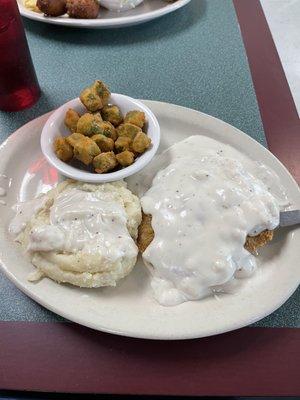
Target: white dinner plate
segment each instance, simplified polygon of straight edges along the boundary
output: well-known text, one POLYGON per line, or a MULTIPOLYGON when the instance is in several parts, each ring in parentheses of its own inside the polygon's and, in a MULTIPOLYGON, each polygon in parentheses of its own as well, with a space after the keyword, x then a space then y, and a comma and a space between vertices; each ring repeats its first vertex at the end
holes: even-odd
MULTIPOLYGON (((13 214, 10 208, 16 202, 30 199, 54 186, 60 178, 56 170, 45 161, 40 150, 40 133, 49 114, 28 123, 12 135, 0 148, 0 173, 8 176, 0 181, 0 187, 6 185, 7 190, 6 205, 0 205, 0 258, 4 272, 23 292, 50 310, 68 319, 98 330, 134 337, 156 339, 179 339, 203 337, 236 329, 252 323, 268 315, 285 302, 298 286, 300 280, 299 257, 300 228, 287 231, 279 231, 270 245, 266 246, 259 256, 260 266, 252 277, 244 280, 242 288, 235 294, 221 295, 217 298, 212 296, 199 301, 189 302, 173 307, 163 307, 153 300, 148 273, 140 259, 132 272, 115 288, 83 289, 64 284, 60 285, 46 278, 37 283, 27 282, 27 275, 35 269, 24 257, 18 245, 8 235, 7 228, 13 214)), ((162 141, 158 152, 191 135, 202 134, 231 145, 254 159, 261 161, 274 170, 279 175, 294 208, 300 208, 300 190, 289 173, 271 153, 244 133, 222 121, 197 111, 165 103, 146 101, 144 102, 156 115, 161 126, 162 141)))
POLYGON ((146 0, 134 9, 121 13, 108 11, 102 7, 98 18, 92 19, 79 19, 69 18, 68 16, 52 17, 46 17, 41 13, 34 12, 25 8, 23 0, 17 0, 21 15, 30 19, 46 23, 67 26, 85 28, 97 28, 101 29, 110 28, 117 28, 130 26, 140 24, 155 19, 172 12, 182 7, 192 0, 178 0, 173 3, 168 3, 163 0, 146 0))

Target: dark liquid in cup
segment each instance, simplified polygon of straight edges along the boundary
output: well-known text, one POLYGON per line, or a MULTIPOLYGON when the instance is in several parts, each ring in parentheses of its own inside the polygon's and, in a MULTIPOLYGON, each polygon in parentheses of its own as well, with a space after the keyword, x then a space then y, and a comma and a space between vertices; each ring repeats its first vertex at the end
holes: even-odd
POLYGON ((18 111, 32 106, 38 99, 40 95, 40 91, 37 79, 31 58, 20 14, 15 0, 0 0, 0 109, 7 111, 18 111))

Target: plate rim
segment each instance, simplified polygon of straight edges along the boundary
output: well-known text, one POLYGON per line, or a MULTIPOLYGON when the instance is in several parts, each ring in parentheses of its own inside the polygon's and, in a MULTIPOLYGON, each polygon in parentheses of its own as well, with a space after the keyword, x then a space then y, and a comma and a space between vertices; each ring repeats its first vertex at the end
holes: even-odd
MULTIPOLYGON (((291 286, 285 295, 280 298, 272 307, 259 313, 251 320, 243 318, 243 320, 233 324, 227 328, 220 328, 208 334, 200 334, 191 333, 183 334, 181 333, 158 335, 152 333, 147 336, 136 332, 107 328, 84 320, 79 316, 70 316, 67 311, 62 311, 55 306, 50 304, 39 295, 32 292, 7 268, 1 257, 0 260, 0 268, 8 278, 19 289, 29 297, 47 309, 69 320, 99 331, 115 334, 122 336, 142 339, 159 340, 180 340, 193 339, 212 336, 242 328, 256 322, 272 313, 288 300, 296 290, 300 283, 296 279, 293 286, 291 286)), ((149 100, 140 100, 151 108, 151 105, 157 105, 158 107, 173 106, 199 114, 206 118, 211 119, 226 125, 232 129, 232 134, 239 136, 242 135, 249 141, 253 142, 267 152, 275 162, 280 164, 280 166, 289 176, 296 190, 300 201, 300 188, 294 178, 283 164, 266 148, 254 139, 234 126, 213 116, 206 114, 194 109, 174 104, 164 102, 149 100)), ((15 137, 21 134, 23 129, 37 122, 37 120, 42 120, 48 118, 54 110, 33 119, 19 128, 0 145, 0 152, 9 142, 14 142, 15 137)))
POLYGON ((49 24, 71 27, 98 29, 113 28, 120 28, 142 23, 158 18, 175 11, 188 4, 192 0, 178 0, 174 3, 168 4, 162 8, 144 13, 130 16, 115 18, 107 18, 103 19, 99 18, 91 19, 82 19, 51 17, 46 17, 42 14, 26 9, 21 0, 17 0, 19 11, 22 16, 32 20, 49 24))

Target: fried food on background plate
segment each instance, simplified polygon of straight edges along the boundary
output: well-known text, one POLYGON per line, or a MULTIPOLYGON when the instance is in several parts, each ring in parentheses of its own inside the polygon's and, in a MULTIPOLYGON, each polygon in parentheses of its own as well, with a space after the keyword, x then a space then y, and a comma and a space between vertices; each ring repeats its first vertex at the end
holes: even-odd
POLYGON ((96 0, 67 0, 67 5, 66 3, 67 11, 68 15, 72 18, 83 19, 90 19, 97 18, 100 8, 99 2, 96 0))
MULTIPOLYGON (((139 249, 142 253, 145 251, 152 241, 155 235, 151 224, 152 219, 152 215, 147 215, 143 213, 142 216, 142 221, 139 227, 138 234, 137 244, 139 249)), ((247 236, 244 248, 251 253, 256 253, 257 249, 264 246, 273 239, 273 231, 266 230, 255 236, 247 236)))
POLYGON ((66 0, 37 0, 36 4, 40 11, 42 11, 45 15, 49 16, 54 17, 60 16, 66 13, 67 9, 66 8, 66 0))

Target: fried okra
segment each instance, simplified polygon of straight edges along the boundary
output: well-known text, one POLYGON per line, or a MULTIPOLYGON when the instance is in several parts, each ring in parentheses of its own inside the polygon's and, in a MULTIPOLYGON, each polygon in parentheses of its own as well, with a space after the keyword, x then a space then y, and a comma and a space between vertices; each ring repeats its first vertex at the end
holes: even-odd
POLYGON ((92 87, 100 98, 103 104, 101 108, 102 108, 108 104, 109 98, 111 94, 108 87, 105 84, 105 83, 99 80, 96 80, 92 85, 92 87))
POLYGON ((131 145, 131 149, 136 153, 142 154, 143 153, 148 149, 151 143, 151 139, 143 132, 139 132, 135 137, 131 145))
POLYGON ((101 81, 97 80, 91 86, 86 88, 82 91, 80 95, 80 99, 83 104, 89 111, 93 112, 97 111, 101 109, 106 105, 108 104, 108 101, 110 96, 110 92, 106 85, 101 81))
POLYGON ((54 149, 55 153, 59 159, 65 162, 70 161, 73 157, 73 150, 69 143, 67 142, 65 138, 61 137, 57 137, 54 141, 54 149))
POLYGON ((72 132, 76 132, 77 124, 80 117, 80 116, 75 110, 71 109, 69 109, 66 113, 65 117, 64 122, 67 128, 72 132))
POLYGON ((87 165, 91 164, 95 156, 99 155, 100 154, 100 150, 97 144, 93 140, 88 137, 84 137, 84 138, 79 140, 75 142, 74 147, 74 157, 82 162, 86 165, 87 165))
POLYGON ((119 108, 115 105, 105 105, 101 111, 102 117, 104 121, 109 121, 112 125, 117 126, 122 123, 123 119, 123 118, 122 114, 119 108))
POLYGON ((95 141, 102 152, 108 152, 113 150, 114 148, 114 142, 112 139, 105 136, 101 134, 98 134, 91 137, 91 139, 95 141))
POLYGON ((68 15, 72 18, 76 18, 89 19, 97 18, 99 12, 100 6, 98 1, 96 0, 67 0, 66 4, 67 10, 68 15))
POLYGON ((118 153, 122 152, 126 150, 130 150, 130 146, 132 142, 132 140, 128 137, 124 136, 120 136, 115 142, 115 148, 118 153))
POLYGON ((99 110, 102 106, 102 102, 100 98, 97 94, 94 89, 93 89, 89 87, 83 90, 80 95, 80 99, 83 104, 87 109, 88 110, 92 112, 99 110))
POLYGON ((103 120, 101 114, 101 112, 99 111, 95 111, 97 112, 92 112, 92 114, 96 117, 98 117, 102 122, 103 120))
POLYGON ((138 133, 142 132, 140 128, 130 123, 125 123, 118 126, 117 131, 118 137, 123 137, 121 136, 129 137, 132 141, 138 133))
POLYGON ((133 110, 128 112, 125 117, 124 120, 125 123, 130 123, 139 127, 142 128, 145 124, 146 119, 145 118, 145 113, 137 110, 133 110))
POLYGON ((66 9, 66 0, 37 0, 36 4, 37 6, 45 15, 50 16, 56 17, 65 14, 67 10, 66 9))
MULTIPOLYGON (((116 105, 108 104, 111 95, 107 86, 101 80, 96 80, 93 84, 83 90, 80 95, 80 100, 87 109, 87 112, 80 116, 74 109, 70 109, 66 112, 64 121, 66 126, 72 133, 66 137, 60 137, 55 140, 54 147, 55 151, 60 159, 67 162, 74 157, 83 163, 87 165, 93 164, 95 172, 100 173, 108 172, 113 170, 119 165, 119 169, 126 167, 134 163, 136 158, 147 150, 151 144, 151 140, 144 131, 146 120, 144 112, 137 110, 128 111, 124 118, 118 106, 116 105)), ((65 0, 70 4, 75 5, 75 0, 65 0)), ((87 3, 88 0, 79 0, 78 4, 87 3)))
POLYGON ((107 121, 104 121, 99 124, 100 131, 99 132, 99 133, 115 141, 117 138, 117 133, 115 128, 111 123, 107 121))
POLYGON ((97 173, 104 173, 109 171, 115 168, 116 167, 118 163, 115 155, 112 151, 110 152, 102 153, 95 157, 93 161, 93 165, 97 173))
POLYGON ((92 136, 94 135, 102 132, 100 125, 102 122, 101 118, 98 114, 94 114, 86 113, 80 117, 78 121, 77 126, 76 132, 82 134, 86 136, 92 136))
POLYGON ((116 158, 118 162, 122 167, 126 167, 134 163, 134 154, 131 152, 127 150, 124 151, 116 155, 116 158))
POLYGON ((79 133, 75 132, 74 133, 66 137, 66 140, 73 148, 74 146, 77 141, 85 138, 85 136, 79 133))

